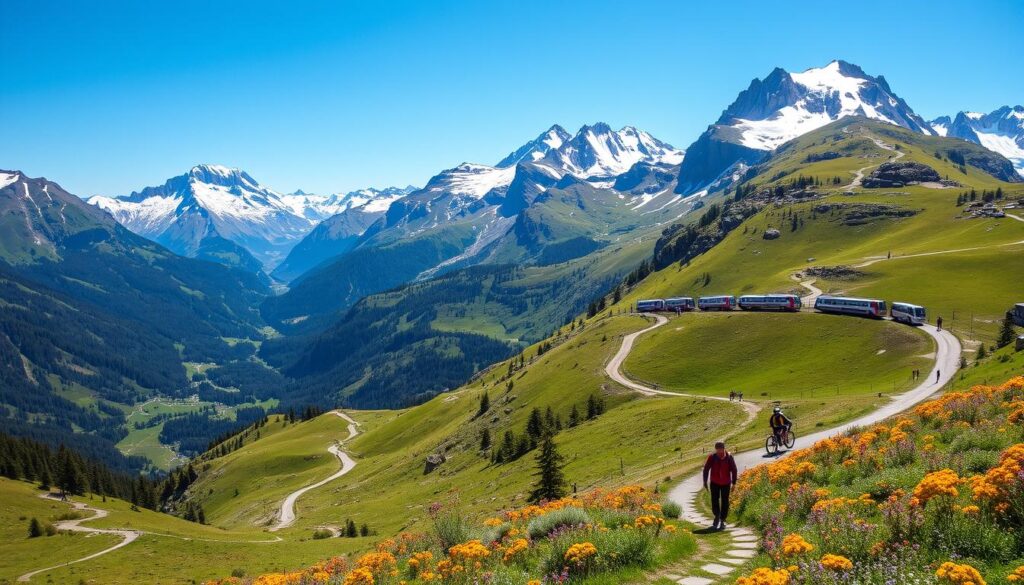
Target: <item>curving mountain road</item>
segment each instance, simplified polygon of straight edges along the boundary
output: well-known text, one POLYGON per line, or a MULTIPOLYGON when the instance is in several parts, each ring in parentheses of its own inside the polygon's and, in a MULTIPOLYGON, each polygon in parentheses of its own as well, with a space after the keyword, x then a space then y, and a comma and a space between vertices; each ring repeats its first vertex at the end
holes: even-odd
MULTIPOLYGON (((938 391, 952 379, 959 368, 959 361, 962 349, 959 340, 948 331, 940 330, 930 325, 925 325, 920 328, 931 336, 936 343, 935 364, 932 370, 917 387, 903 394, 895 396, 891 402, 867 415, 834 428, 799 437, 800 447, 809 446, 817 441, 842 434, 854 428, 868 426, 899 413, 921 402, 938 391)), ((702 475, 700 470, 669 491, 669 498, 682 506, 684 519, 697 523, 708 523, 712 520, 699 512, 696 507, 696 499, 702 490, 702 475)), ((762 448, 733 454, 740 472, 775 459, 767 457, 762 448)), ((787 456, 788 452, 780 456, 787 456)))
MULTIPOLYGON (((18 582, 28 582, 34 575, 77 563, 93 559, 123 547, 129 544, 141 536, 142 531, 113 529, 102 529, 79 526, 82 522, 100 519, 108 516, 108 511, 90 506, 80 502, 70 502, 74 510, 81 511, 90 511, 94 514, 88 517, 57 522, 55 526, 58 530, 63 531, 81 532, 97 534, 113 534, 122 536, 122 541, 110 547, 82 558, 62 563, 49 567, 32 571, 18 577, 18 582)), ((40 496, 44 498, 59 500, 52 494, 47 493, 40 496)))
MULTIPOLYGON (((320 487, 346 474, 355 467, 356 462, 337 445, 332 445, 327 450, 338 458, 341 464, 341 470, 320 481, 302 488, 288 495, 282 503, 278 516, 278 523, 269 530, 274 531, 290 526, 295 520, 295 504, 298 498, 310 490, 320 487)), ((348 422, 348 437, 342 442, 350 440, 358 434, 357 422, 341 411, 332 411, 331 413, 348 422)))

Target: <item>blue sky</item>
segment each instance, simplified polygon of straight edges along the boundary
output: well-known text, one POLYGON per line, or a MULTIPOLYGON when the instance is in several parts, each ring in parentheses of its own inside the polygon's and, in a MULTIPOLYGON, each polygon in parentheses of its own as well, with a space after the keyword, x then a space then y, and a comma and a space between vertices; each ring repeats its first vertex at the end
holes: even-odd
POLYGON ((896 92, 924 117, 1024 103, 1024 77, 1020 70, 1024 33, 1024 2, 717 2, 704 5, 688 2, 410 2, 406 3, 273 1, 73 2, 2 0, 0 46, 0 125, 0 166, 54 179, 76 194, 123 194, 181 173, 197 162, 211 162, 244 168, 262 183, 281 191, 339 192, 367 186, 423 184, 432 174, 466 160, 491 164, 556 121, 571 131, 591 121, 637 126, 681 148, 688 146, 755 77, 765 77, 776 65, 795 72, 839 58, 861 65, 870 75, 883 74, 896 92))

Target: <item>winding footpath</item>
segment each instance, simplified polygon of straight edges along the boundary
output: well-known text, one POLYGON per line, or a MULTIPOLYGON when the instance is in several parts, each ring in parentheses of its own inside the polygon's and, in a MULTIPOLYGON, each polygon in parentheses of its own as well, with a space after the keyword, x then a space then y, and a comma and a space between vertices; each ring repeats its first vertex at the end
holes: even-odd
MULTIPOLYGON (((70 502, 75 511, 91 511, 94 515, 87 517, 56 522, 55 527, 60 531, 82 532, 92 534, 110 534, 122 536, 121 542, 85 557, 30 572, 18 577, 18 582, 27 582, 37 574, 46 572, 73 564, 90 560, 123 547, 134 541, 142 535, 142 531, 114 529, 100 529, 81 526, 82 522, 96 520, 108 516, 108 511, 90 506, 80 502, 70 502)), ((48 493, 40 496, 46 499, 61 501, 56 495, 48 493)))
MULTIPOLYGON (((340 470, 328 477, 320 481, 302 488, 288 495, 282 503, 279 511, 277 524, 269 530, 277 531, 293 524, 296 518, 295 513, 295 504, 298 498, 307 492, 320 487, 346 474, 355 467, 356 462, 336 444, 331 446, 327 450, 339 459, 341 466, 340 470)), ((348 422, 348 437, 342 442, 350 440, 358 435, 358 423, 340 410, 330 412, 348 422)))
POLYGON ((632 350, 635 340, 640 336, 668 323, 668 318, 658 314, 651 314, 655 319, 655 323, 649 327, 624 336, 620 348, 606 366, 605 371, 609 378, 618 383, 637 392, 649 396, 659 395, 663 396, 684 397, 721 401, 740 405, 746 411, 749 423, 760 410, 760 406, 752 402, 738 402, 722 397, 681 393, 661 390, 644 385, 634 381, 625 376, 621 369, 622 365, 632 350))
MULTIPOLYGON (((88 517, 57 522, 55 526, 58 531, 80 532, 90 534, 110 534, 122 536, 121 542, 102 550, 84 557, 27 573, 18 577, 17 582, 28 582, 33 576, 70 565, 90 560, 114 551, 131 543, 144 534, 172 538, 189 541, 226 542, 253 544, 261 544, 281 542, 281 538, 276 536, 271 540, 233 540, 194 538, 139 530, 94 528, 80 525, 85 522, 101 519, 109 515, 108 511, 79 502, 69 502, 76 511, 89 511, 94 513, 88 517)), ((293 492, 282 502, 277 524, 269 530, 274 531, 290 526, 295 520, 294 506, 297 499, 306 492, 321 486, 349 472, 355 465, 355 461, 335 444, 326 449, 338 458, 342 466, 340 470, 326 479, 293 492)), ((358 423, 343 412, 333 410, 331 413, 346 421, 349 436, 343 441, 347 441, 358 435, 358 423)), ((56 495, 47 493, 39 497, 57 501, 61 501, 56 495)))
MULTIPOLYGON (((798 438, 801 446, 808 446, 818 441, 845 433, 853 429, 872 425, 908 409, 921 402, 940 390, 953 378, 958 369, 962 348, 958 339, 948 331, 938 329, 930 324, 919 327, 934 340, 936 347, 934 366, 921 384, 907 392, 893 397, 892 401, 871 413, 839 426, 798 438)), ((758 553, 757 535, 751 529, 732 526, 726 529, 729 536, 729 546, 723 556, 699 567, 701 573, 715 577, 697 575, 672 578, 681 585, 708 585, 726 577, 758 553)), ((729 401, 720 397, 686 395, 654 389, 629 379, 621 372, 621 366, 631 351, 636 338, 667 323, 668 319, 655 313, 656 324, 624 337, 621 347, 606 367, 606 372, 612 380, 645 395, 689 396, 729 401)), ((698 525, 709 525, 713 520, 698 509, 697 501, 703 490, 702 471, 697 471, 671 490, 667 497, 682 506, 682 519, 698 525)), ((739 472, 787 456, 789 452, 770 458, 761 448, 733 454, 739 472)), ((809 280, 799 283, 815 296, 822 293, 809 280)), ((757 413, 757 405, 752 405, 754 410, 747 409, 751 417, 757 413)))

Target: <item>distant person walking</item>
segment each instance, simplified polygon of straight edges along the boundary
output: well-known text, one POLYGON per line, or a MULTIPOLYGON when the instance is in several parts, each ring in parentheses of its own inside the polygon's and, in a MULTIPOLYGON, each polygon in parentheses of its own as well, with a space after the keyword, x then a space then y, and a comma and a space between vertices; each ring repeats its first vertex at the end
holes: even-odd
POLYGON ((936 369, 936 383, 938 383, 940 379, 941 375, 941 370, 936 369))
POLYGON ((936 321, 936 326, 938 331, 942 331, 943 320, 941 316, 939 316, 936 321))
POLYGON ((735 391, 731 391, 729 395, 729 399, 730 401, 734 401, 736 397, 736 393, 735 391))
POLYGON ((725 443, 720 441, 715 444, 715 452, 709 455, 703 468, 703 483, 704 489, 710 489, 712 511, 714 518, 713 529, 720 530, 726 528, 726 520, 729 510, 729 498, 731 489, 735 486, 738 476, 738 470, 734 458, 726 449, 725 443))

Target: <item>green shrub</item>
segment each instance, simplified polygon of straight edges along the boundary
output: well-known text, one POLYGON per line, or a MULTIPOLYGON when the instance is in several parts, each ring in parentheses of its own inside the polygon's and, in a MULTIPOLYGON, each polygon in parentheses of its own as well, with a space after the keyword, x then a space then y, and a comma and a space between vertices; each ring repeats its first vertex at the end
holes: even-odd
POLYGON ((678 519, 682 514, 682 509, 680 504, 670 500, 666 500, 661 504, 663 516, 668 519, 678 519))
POLYGON ((484 544, 488 544, 502 540, 509 532, 513 527, 512 523, 505 522, 499 525, 489 528, 483 532, 480 539, 484 544))
POLYGON ((655 538, 649 530, 612 530, 605 532, 597 532, 592 535, 594 543, 598 550, 599 561, 601 566, 610 569, 629 566, 649 567, 653 562, 654 558, 655 538))
POLYGON ((231 576, 237 578, 241 578, 245 577, 246 573, 245 569, 240 568, 236 568, 231 571, 231 576))
POLYGON ((457 544, 468 540, 469 532, 466 524, 461 515, 456 512, 440 512, 434 516, 433 520, 434 526, 434 533, 442 549, 446 551, 451 547, 457 544))
POLYGON ((610 509, 596 509, 591 512, 594 521, 600 523, 609 528, 615 528, 627 525, 633 525, 636 517, 636 515, 627 511, 610 509))
POLYGON ((560 509, 554 510, 532 519, 527 526, 527 531, 531 538, 536 540, 546 536, 556 529, 562 527, 573 527, 586 525, 591 523, 591 518, 586 511, 580 508, 572 507, 566 507, 560 509))
POLYGON ((333 532, 325 528, 315 529, 312 536, 314 540, 326 539, 334 536, 333 532))
POLYGON ((81 519, 83 516, 79 511, 75 510, 69 510, 61 513, 53 518, 55 521, 59 521, 76 520, 81 519))

